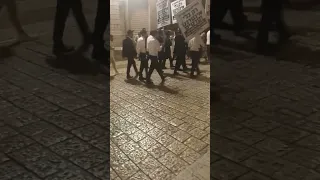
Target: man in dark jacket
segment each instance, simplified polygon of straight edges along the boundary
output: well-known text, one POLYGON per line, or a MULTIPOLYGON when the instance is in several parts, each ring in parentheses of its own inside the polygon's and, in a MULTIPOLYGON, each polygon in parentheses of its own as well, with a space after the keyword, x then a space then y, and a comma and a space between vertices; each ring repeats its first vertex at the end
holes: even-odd
POLYGON ((176 33, 175 41, 174 54, 175 58, 176 56, 176 63, 175 67, 174 74, 178 74, 178 72, 177 72, 182 65, 184 71, 188 70, 187 69, 186 62, 186 55, 188 47, 187 43, 186 43, 185 39, 181 33, 179 29, 178 29, 176 33))
POLYGON ((165 32, 166 36, 164 42, 164 60, 162 66, 165 70, 166 68, 166 60, 169 59, 170 63, 170 68, 174 67, 173 66, 173 59, 171 55, 171 49, 172 43, 170 37, 171 34, 170 31, 167 31, 165 32))
POLYGON ((130 70, 133 65, 133 67, 136 73, 136 77, 138 77, 139 74, 138 71, 135 60, 133 59, 138 56, 137 55, 135 44, 133 38, 133 32, 132 30, 128 30, 127 33, 127 38, 123 40, 122 47, 123 47, 122 52, 122 54, 123 58, 127 58, 128 62, 127 67, 127 79, 129 79, 133 78, 130 74, 130 70))

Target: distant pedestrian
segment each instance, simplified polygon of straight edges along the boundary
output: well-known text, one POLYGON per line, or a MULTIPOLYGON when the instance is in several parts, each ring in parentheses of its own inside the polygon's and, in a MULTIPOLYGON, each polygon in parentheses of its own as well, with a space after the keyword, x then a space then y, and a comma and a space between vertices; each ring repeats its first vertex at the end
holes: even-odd
POLYGON ((146 78, 143 77, 143 71, 145 71, 146 76, 144 77, 147 77, 148 71, 148 65, 147 48, 147 32, 143 30, 140 32, 141 36, 137 41, 137 45, 136 46, 137 52, 140 62, 139 79, 141 81, 145 80, 146 78))
POLYGON ((82 1, 80 0, 57 0, 56 11, 54 22, 53 39, 53 54, 58 55, 68 53, 74 51, 74 47, 66 46, 63 42, 63 36, 65 28, 65 25, 70 11, 71 9, 82 34, 83 38, 83 42, 81 50, 82 52, 86 51, 89 47, 89 46, 91 39, 91 33, 90 33, 88 24, 84 15, 82 5, 82 1))
POLYGON ((170 68, 174 67, 173 66, 173 59, 171 55, 171 50, 172 42, 170 38, 170 33, 171 35, 170 31, 166 31, 165 33, 165 35, 166 33, 165 38, 163 46, 164 52, 164 59, 162 63, 162 68, 165 69, 166 69, 166 60, 169 59, 170 63, 170 68))
POLYGON ((133 58, 137 57, 137 54, 135 44, 133 38, 133 32, 132 30, 128 30, 126 39, 124 39, 122 45, 123 49, 122 50, 122 56, 128 60, 127 67, 127 79, 129 79, 133 78, 130 74, 130 70, 133 65, 134 71, 135 69, 136 77, 140 74, 139 73, 136 64, 135 59, 133 58))
POLYGON ((192 66, 190 76, 193 77, 194 77, 194 72, 197 71, 197 75, 199 75, 201 73, 199 68, 199 64, 201 56, 201 48, 205 46, 200 36, 201 35, 197 35, 189 41, 188 45, 191 59, 192 59, 192 66))
POLYGON ((18 17, 17 7, 16 2, 16 0, 0 0, 0 14, 5 5, 6 8, 7 6, 8 16, 9 14, 9 19, 11 22, 17 34, 17 42, 22 42, 31 41, 37 39, 36 37, 32 37, 27 34, 24 30, 20 21, 18 17))
POLYGON ((188 47, 187 48, 188 44, 185 41, 185 39, 181 33, 180 30, 177 30, 175 38, 174 55, 176 58, 176 62, 174 72, 174 74, 178 74, 178 71, 182 65, 182 67, 184 72, 188 71, 187 70, 186 61, 186 55, 188 47))
POLYGON ((110 35, 110 61, 113 67, 116 74, 120 74, 119 73, 116 67, 116 63, 114 55, 114 51, 113 40, 113 35, 110 35))
POLYGON ((157 31, 152 31, 151 30, 150 35, 147 40, 147 50, 149 55, 148 56, 151 61, 151 63, 147 77, 147 83, 150 84, 152 83, 151 76, 154 70, 156 70, 164 83, 165 79, 161 66, 161 65, 158 60, 159 50, 160 52, 161 48, 160 43, 156 37, 157 37, 157 31))

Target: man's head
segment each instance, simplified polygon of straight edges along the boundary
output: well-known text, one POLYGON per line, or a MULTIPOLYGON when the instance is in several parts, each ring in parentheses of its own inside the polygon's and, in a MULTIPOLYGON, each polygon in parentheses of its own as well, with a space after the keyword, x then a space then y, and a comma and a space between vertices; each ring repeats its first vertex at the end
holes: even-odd
POLYGON ((133 38, 133 30, 128 30, 127 32, 127 36, 131 38, 133 38))
POLYGON ((150 35, 155 37, 155 35, 156 37, 158 33, 157 30, 152 30, 151 32, 150 30, 150 35))
POLYGON ((142 37, 145 37, 143 38, 147 37, 147 31, 143 29, 142 29, 140 33, 142 37))

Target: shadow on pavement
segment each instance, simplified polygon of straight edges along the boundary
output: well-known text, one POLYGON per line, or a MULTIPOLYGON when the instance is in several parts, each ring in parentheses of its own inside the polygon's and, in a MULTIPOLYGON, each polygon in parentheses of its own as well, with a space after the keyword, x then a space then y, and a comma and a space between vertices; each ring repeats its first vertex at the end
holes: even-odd
POLYGON ((77 56, 58 58, 50 56, 49 56, 46 58, 46 62, 52 67, 54 68, 67 70, 69 72, 73 74, 83 74, 94 75, 98 75, 100 71, 99 65, 96 63, 91 61, 90 59, 83 56, 77 55, 77 56))
POLYGON ((13 44, 4 45, 0 45, 0 58, 7 58, 15 55, 14 49, 13 48, 21 43, 11 43, 13 44))
POLYGON ((172 94, 178 94, 179 92, 179 91, 168 88, 168 87, 161 83, 160 85, 151 84, 147 84, 144 82, 140 81, 135 78, 134 79, 124 80, 125 82, 133 85, 142 86, 146 86, 148 88, 153 89, 157 89, 164 92, 172 94))

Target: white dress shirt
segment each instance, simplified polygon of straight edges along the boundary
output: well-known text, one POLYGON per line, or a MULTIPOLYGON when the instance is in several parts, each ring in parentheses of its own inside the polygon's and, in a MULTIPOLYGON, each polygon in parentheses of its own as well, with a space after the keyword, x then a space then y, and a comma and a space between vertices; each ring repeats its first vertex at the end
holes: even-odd
POLYGON ((202 39, 201 40, 201 36, 198 35, 196 36, 190 40, 189 41, 188 46, 190 49, 190 51, 200 51, 200 47, 204 47, 204 43, 202 39))
POLYGON ((147 50, 149 54, 149 55, 154 56, 158 56, 158 52, 162 49, 161 48, 159 41, 152 36, 150 35, 147 39, 147 50))
POLYGON ((139 39, 138 37, 136 48, 137 54, 144 53, 146 53, 146 43, 145 45, 146 41, 145 43, 145 38, 141 37, 139 39))
POLYGON ((210 45, 210 29, 207 33, 207 40, 206 45, 210 45))

